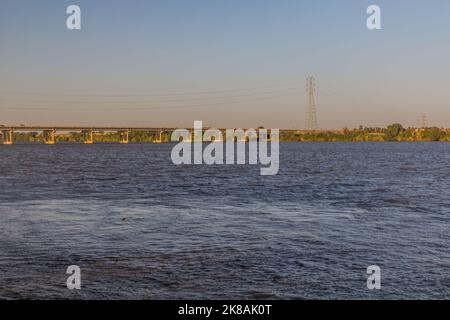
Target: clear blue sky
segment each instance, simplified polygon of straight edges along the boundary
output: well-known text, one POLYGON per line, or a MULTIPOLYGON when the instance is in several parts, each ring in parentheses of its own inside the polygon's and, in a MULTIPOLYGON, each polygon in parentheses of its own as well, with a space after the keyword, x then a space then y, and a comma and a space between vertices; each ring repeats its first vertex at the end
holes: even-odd
POLYGON ((298 0, 86 0, 75 1, 55 0, 27 1, 23 0, 2 0, 0 4, 0 124, 123 125, 150 125, 191 126, 193 120, 203 120, 207 125, 225 127, 252 127, 263 125, 268 127, 303 128, 307 97, 305 93, 305 78, 313 74, 317 80, 319 124, 321 128, 355 127, 360 125, 383 126, 392 122, 400 122, 406 125, 417 125, 419 115, 426 112, 430 125, 450 126, 450 0, 397 0, 393 1, 339 0, 302 1, 298 0), (366 9, 372 3, 382 7, 382 31, 369 31, 366 27, 366 9), (82 8, 82 31, 66 30, 66 6, 76 4, 82 8))

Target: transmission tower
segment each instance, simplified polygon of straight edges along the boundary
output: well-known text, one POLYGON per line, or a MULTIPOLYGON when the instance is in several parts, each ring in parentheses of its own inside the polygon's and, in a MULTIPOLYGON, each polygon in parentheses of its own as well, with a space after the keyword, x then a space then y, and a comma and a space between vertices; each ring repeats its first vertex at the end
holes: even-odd
POLYGON ((309 100, 308 108, 306 111, 305 125, 305 129, 311 131, 316 130, 318 129, 318 125, 316 109, 316 102, 315 95, 316 91, 315 86, 316 86, 314 76, 313 78, 312 76, 307 78, 307 89, 309 100))
POLYGON ((426 128, 427 126, 427 118, 426 114, 422 114, 420 118, 421 126, 422 128, 426 128))

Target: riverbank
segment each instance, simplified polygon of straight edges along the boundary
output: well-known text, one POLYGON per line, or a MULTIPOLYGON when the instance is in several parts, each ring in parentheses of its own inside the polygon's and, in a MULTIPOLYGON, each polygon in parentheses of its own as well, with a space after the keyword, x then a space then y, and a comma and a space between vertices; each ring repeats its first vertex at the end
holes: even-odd
MULTIPOLYGON (((355 129, 330 130, 310 131, 298 130, 280 131, 280 142, 383 142, 388 141, 411 142, 442 141, 450 141, 450 129, 439 128, 435 127, 427 128, 405 128, 399 124, 394 124, 384 128, 376 128, 362 127, 355 129)), ((129 133, 129 142, 146 143, 159 142, 159 138, 153 133, 142 131, 134 131, 129 133)), ((38 132, 14 132, 14 141, 19 142, 41 142, 43 139, 43 134, 38 132)), ((93 136, 94 142, 101 143, 116 143, 120 142, 120 135, 116 132, 96 132, 93 136)), ((57 133, 55 137, 56 142, 77 142, 81 143, 85 140, 83 134, 79 132, 69 132, 67 133, 57 133)), ((169 132, 161 134, 161 142, 169 142, 171 137, 169 132)))

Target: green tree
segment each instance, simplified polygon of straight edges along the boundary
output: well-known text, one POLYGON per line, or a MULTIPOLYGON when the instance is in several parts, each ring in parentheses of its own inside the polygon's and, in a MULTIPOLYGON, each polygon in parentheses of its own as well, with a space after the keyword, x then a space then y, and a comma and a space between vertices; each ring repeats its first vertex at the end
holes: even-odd
POLYGON ((385 136, 386 140, 391 141, 395 141, 398 136, 404 131, 404 129, 401 124, 397 123, 395 123, 388 126, 385 131, 385 136))

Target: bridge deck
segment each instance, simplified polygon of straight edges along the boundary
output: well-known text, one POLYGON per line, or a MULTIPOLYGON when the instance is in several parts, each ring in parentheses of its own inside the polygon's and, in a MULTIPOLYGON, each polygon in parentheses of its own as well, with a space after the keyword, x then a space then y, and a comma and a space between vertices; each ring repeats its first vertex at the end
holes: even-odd
MULTIPOLYGON (((152 131, 156 132, 165 131, 174 131, 182 128, 170 127, 134 127, 112 126, 100 126, 96 127, 80 126, 1 126, 0 130, 11 130, 17 132, 49 131, 51 130, 60 131, 82 131, 86 130, 101 131, 152 131)), ((280 132, 293 133, 302 133, 311 132, 310 130, 296 129, 279 129, 280 132)), ((324 132, 339 132, 341 131, 327 130, 316 130, 315 133, 324 132)), ((218 130, 224 131, 228 129, 224 128, 219 128, 218 130)), ((194 128, 183 128, 189 130, 194 130, 194 128)), ((268 130, 273 130, 270 128, 265 128, 268 130)), ((247 130, 246 128, 242 128, 243 130, 247 130)), ((240 127, 235 129, 241 129, 240 127)))

